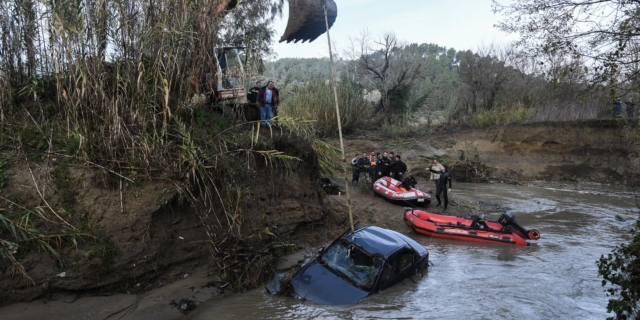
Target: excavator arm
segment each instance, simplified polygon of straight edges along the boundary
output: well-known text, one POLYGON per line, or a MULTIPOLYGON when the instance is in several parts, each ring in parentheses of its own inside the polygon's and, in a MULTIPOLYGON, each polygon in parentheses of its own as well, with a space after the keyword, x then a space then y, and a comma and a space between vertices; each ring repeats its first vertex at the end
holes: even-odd
POLYGON ((336 19, 337 15, 337 6, 334 0, 289 0, 289 14, 287 26, 284 33, 279 42, 292 42, 296 43, 299 41, 305 42, 306 41, 312 42, 321 35, 326 32, 325 11, 325 5, 326 7, 328 24, 330 29, 336 19))

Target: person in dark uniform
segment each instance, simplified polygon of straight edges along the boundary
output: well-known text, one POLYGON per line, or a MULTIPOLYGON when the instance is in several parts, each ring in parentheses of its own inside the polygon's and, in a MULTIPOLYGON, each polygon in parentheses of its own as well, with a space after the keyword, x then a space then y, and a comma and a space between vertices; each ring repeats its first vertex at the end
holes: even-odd
POLYGON ((446 210, 448 205, 448 194, 451 190, 452 185, 451 178, 446 166, 443 165, 441 171, 432 169, 429 170, 432 172, 440 175, 438 182, 438 185, 436 191, 436 198, 438 202, 436 206, 438 208, 441 204, 440 194, 443 193, 444 199, 444 205, 443 210, 446 210), (447 182, 449 186, 447 190, 447 182))
POLYGON ((352 180, 353 185, 357 185, 359 181, 360 172, 362 164, 362 158, 361 158, 359 153, 356 153, 354 158, 353 158, 351 163, 352 165, 352 173, 353 171, 352 180))
POLYGON ((401 157, 402 156, 399 155, 395 156, 394 169, 393 167, 394 174, 393 178, 398 181, 402 181, 407 170, 407 167, 405 163, 401 161, 401 157))
POLYGON ((630 96, 625 103, 627 114, 629 119, 633 118, 634 116, 634 103, 632 98, 630 96))
POLYGON ((382 157, 379 159, 378 168, 378 178, 391 176, 390 175, 390 169, 391 171, 390 164, 390 160, 389 160, 387 152, 384 152, 382 157))
POLYGON ((388 176, 393 178, 395 175, 395 155, 393 151, 391 152, 389 152, 389 174, 388 176))
POLYGON ((366 152, 363 152, 360 161, 360 172, 362 173, 369 174, 370 166, 370 162, 366 152))
POLYGON ((371 152, 369 159, 370 170, 369 171, 370 176, 372 183, 376 181, 377 179, 377 165, 378 161, 376 155, 375 157, 375 152, 371 152))
POLYGON ((257 103, 258 99, 258 95, 261 88, 261 82, 259 81, 257 82, 256 82, 255 86, 250 89, 247 94, 247 100, 251 103, 257 103))

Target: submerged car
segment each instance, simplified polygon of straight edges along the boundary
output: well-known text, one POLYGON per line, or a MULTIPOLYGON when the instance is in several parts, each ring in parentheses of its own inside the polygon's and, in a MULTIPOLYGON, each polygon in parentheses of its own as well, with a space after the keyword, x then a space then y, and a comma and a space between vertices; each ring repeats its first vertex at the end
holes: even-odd
MULTIPOLYGON (((397 232, 390 230, 372 226, 353 231, 349 230, 342 235, 326 248, 322 248, 317 257, 294 274, 289 282, 286 291, 294 297, 312 301, 321 304, 344 304, 354 302, 373 294, 384 290, 403 280, 409 278, 418 273, 424 274, 427 270, 429 253, 426 249, 415 241, 397 232)), ((274 292, 273 281, 267 287, 267 291, 274 292)))

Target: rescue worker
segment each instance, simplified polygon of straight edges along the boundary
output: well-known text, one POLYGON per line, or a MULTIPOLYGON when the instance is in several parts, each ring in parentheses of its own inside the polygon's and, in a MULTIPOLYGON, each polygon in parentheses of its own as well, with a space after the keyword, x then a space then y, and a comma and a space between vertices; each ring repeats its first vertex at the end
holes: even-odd
POLYGON ((388 157, 390 161, 389 162, 389 177, 392 177, 392 179, 395 175, 395 156, 394 152, 390 152, 388 157))
MULTIPOLYGON (((439 163, 437 159, 433 159, 433 164, 431 168, 432 170, 428 169, 430 168, 425 168, 425 170, 430 171, 434 170, 438 171, 442 171, 443 169, 442 165, 440 164, 439 163)), ((435 173, 431 172, 430 180, 432 180, 433 181, 436 188, 438 187, 438 186, 440 175, 435 173)))
POLYGON ((441 204, 440 194, 443 193, 444 199, 444 205, 443 210, 447 210, 448 202, 448 194, 451 190, 452 185, 451 178, 447 170, 446 166, 442 165, 442 170, 436 170, 430 169, 430 171, 439 175, 438 185, 436 191, 436 198, 439 203, 435 207, 439 207, 441 204), (450 185, 447 189, 447 182, 450 185))
POLYGON ((372 181, 372 183, 376 181, 376 169, 378 161, 376 155, 375 157, 375 152, 371 152, 369 159, 370 167, 369 174, 372 181))
POLYGON ((253 87, 248 91, 247 96, 247 100, 251 103, 257 103, 258 99, 258 95, 260 91, 261 87, 261 82, 259 81, 257 81, 254 87, 253 87))
POLYGON ((406 164, 402 161, 401 160, 401 155, 396 155, 394 161, 395 159, 394 168, 394 175, 393 177, 395 180, 402 181, 407 170, 407 168, 406 164))
POLYGON ((382 157, 379 159, 378 168, 378 178, 391 176, 390 175, 390 169, 391 171, 390 164, 390 160, 389 160, 387 152, 384 152, 382 157))
POLYGON ((353 171, 352 178, 352 184, 357 185, 359 181, 360 171, 362 163, 362 158, 361 158, 359 153, 356 153, 354 158, 353 158, 351 163, 352 165, 352 173, 353 171))
POLYGON ((369 173, 370 163, 368 156, 367 156, 366 152, 363 152, 362 155, 361 159, 360 172, 364 172, 367 174, 369 173))

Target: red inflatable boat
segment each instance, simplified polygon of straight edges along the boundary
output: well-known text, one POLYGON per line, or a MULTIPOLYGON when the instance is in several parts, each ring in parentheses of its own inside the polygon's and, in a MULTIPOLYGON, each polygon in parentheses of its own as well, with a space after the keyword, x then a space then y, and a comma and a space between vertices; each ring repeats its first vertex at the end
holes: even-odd
POLYGON ((474 219, 436 214, 410 208, 405 208, 404 219, 405 223, 414 231, 429 236, 447 239, 500 244, 526 246, 530 244, 526 240, 537 240, 541 237, 539 231, 535 229, 527 230, 523 228, 515 222, 515 217, 510 213, 505 213, 496 221, 490 221, 479 219, 474 219))
POLYGON ((383 177, 376 181, 373 186, 373 190, 375 194, 395 204, 401 205, 426 206, 431 202, 431 196, 428 194, 419 190, 415 189, 415 180, 413 177, 409 177, 404 183, 389 177, 383 177))

